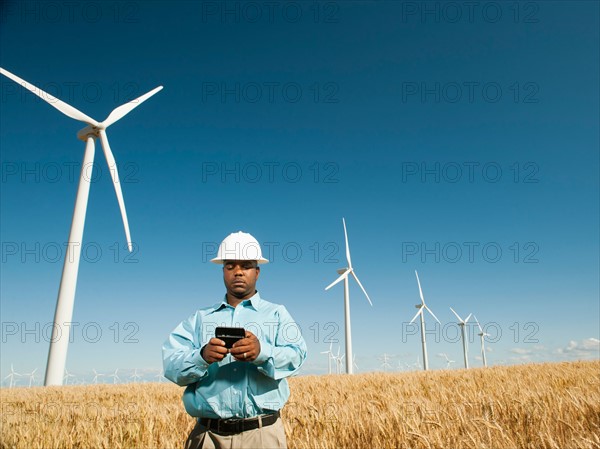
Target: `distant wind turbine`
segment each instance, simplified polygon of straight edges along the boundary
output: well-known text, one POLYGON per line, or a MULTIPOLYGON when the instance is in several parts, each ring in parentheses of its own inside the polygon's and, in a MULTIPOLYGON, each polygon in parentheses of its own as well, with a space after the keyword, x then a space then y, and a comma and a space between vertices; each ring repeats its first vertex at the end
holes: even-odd
POLYGON ((386 353, 384 353, 380 359, 382 362, 381 366, 385 372, 387 367, 391 368, 391 366, 389 363, 390 356, 386 353))
POLYGON ((489 334, 485 333, 479 323, 476 317, 474 315, 474 319, 479 329, 479 333, 481 344, 481 353, 484 367, 487 367, 486 352, 485 353, 484 337, 489 336, 489 334))
POLYGON ((56 306, 53 328, 44 385, 63 385, 63 373, 65 369, 69 337, 69 332, 60 332, 61 326, 72 321, 72 317, 84 227, 92 172, 87 172, 93 165, 95 149, 95 139, 99 138, 108 164, 122 217, 129 251, 133 249, 124 201, 116 163, 107 138, 106 129, 156 93, 161 90, 162 86, 156 88, 134 100, 115 108, 103 122, 98 122, 85 114, 0 67, 0 73, 4 75, 33 93, 70 118, 84 122, 88 125, 77 133, 77 137, 86 144, 75 205, 56 306))
POLYGON ((419 315, 420 317, 421 326, 421 330, 422 350, 424 359, 423 360, 423 369, 428 371, 428 361, 426 343, 424 314, 423 309, 427 310, 436 321, 441 324, 440 322, 430 309, 426 306, 419 278, 417 271, 415 270, 416 277, 418 285, 421 303, 414 306, 419 309, 419 310, 410 322, 412 324, 419 315))
POLYGON ((419 369, 420 363, 420 359, 419 355, 417 355, 416 362, 411 365, 416 369, 419 369))
POLYGON ((463 320, 450 306, 450 310, 452 311, 459 321, 458 324, 461 330, 462 341, 463 345, 464 361, 465 368, 469 368, 468 361, 468 350, 467 341, 466 328, 466 324, 472 314, 469 314, 466 319, 463 320))
POLYGON ((93 380, 92 380, 94 384, 96 384, 98 383, 98 379, 99 377, 104 376, 104 374, 98 373, 94 367, 93 371, 94 375, 93 380))
POLYGON ((15 377, 21 376, 21 374, 14 371, 14 368, 12 363, 10 372, 4 379, 4 380, 9 379, 9 388, 12 388, 16 384, 15 377))
POLYGON ((64 375, 64 379, 63 377, 64 383, 65 385, 69 383, 69 381, 68 383, 69 378, 73 378, 73 382, 75 379, 75 375, 72 374, 68 372, 68 371, 65 367, 64 375))
POLYGON ((357 364, 356 363, 356 354, 353 354, 353 367, 358 371, 359 368, 357 364))
POLYGON ((336 357, 335 355, 336 368, 336 372, 337 374, 341 374, 342 373, 343 361, 344 357, 345 359, 345 354, 342 354, 340 357, 340 349, 338 346, 338 353, 336 357))
POLYGON ((353 375, 352 356, 353 358, 351 331, 350 309, 349 294, 349 283, 348 278, 350 274, 352 275, 362 290, 371 306, 373 305, 366 291, 357 276, 352 266, 345 220, 343 217, 343 223, 345 238, 346 252, 346 256, 348 267, 336 271, 341 275, 332 283, 325 288, 326 291, 344 279, 344 299, 345 321, 345 334, 346 356, 346 372, 353 375))
POLYGON ((35 373, 37 370, 37 368, 36 368, 30 373, 26 373, 22 375, 24 376, 28 376, 29 378, 29 387, 33 386, 32 385, 35 381, 35 373))
POLYGON ((117 384, 116 383, 121 380, 120 379, 117 373, 118 373, 118 368, 116 368, 114 373, 108 376, 113 378, 113 384, 117 384))
POLYGON ((450 360, 447 355, 446 353, 440 353, 439 355, 440 357, 444 357, 447 363, 446 365, 446 369, 449 369, 450 365, 455 362, 454 360, 450 360))
POLYGON ((332 342, 330 342, 330 346, 328 350, 326 351, 320 352, 320 354, 327 354, 328 356, 328 374, 330 374, 332 373, 332 369, 331 362, 333 358, 334 360, 334 356, 332 352, 332 342))
POLYGON ((137 368, 135 368, 133 375, 130 376, 130 379, 132 379, 134 383, 138 380, 142 378, 141 377, 137 372, 137 368))

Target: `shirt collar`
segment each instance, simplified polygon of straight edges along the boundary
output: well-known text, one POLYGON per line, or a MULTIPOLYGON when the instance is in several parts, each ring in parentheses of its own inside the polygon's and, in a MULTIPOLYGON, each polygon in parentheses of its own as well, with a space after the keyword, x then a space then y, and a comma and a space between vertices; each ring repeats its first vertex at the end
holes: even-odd
MULTIPOLYGON (((249 306, 253 308, 258 311, 259 306, 262 300, 258 291, 251 297, 245 300, 240 303, 241 306, 249 306)), ((218 311, 222 309, 222 308, 231 307, 227 301, 226 293, 220 303, 216 303, 213 308, 209 313, 213 313, 218 311)))

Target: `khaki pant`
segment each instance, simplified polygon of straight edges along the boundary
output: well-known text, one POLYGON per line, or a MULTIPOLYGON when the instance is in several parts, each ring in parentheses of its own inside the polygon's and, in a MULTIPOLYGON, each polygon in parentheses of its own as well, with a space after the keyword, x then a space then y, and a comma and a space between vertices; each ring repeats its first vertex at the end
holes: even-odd
POLYGON ((221 435, 209 430, 205 427, 198 423, 191 432, 186 442, 185 449, 256 449, 260 448, 269 449, 286 449, 287 445, 284 427, 281 417, 279 417, 276 422, 269 426, 255 429, 236 434, 221 435))

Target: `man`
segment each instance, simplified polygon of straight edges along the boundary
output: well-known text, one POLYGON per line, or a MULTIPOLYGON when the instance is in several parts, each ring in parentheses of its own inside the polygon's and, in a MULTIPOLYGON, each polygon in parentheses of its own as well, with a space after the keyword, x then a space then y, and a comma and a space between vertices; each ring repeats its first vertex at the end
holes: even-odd
POLYGON ((259 244, 250 234, 239 232, 229 235, 220 245, 217 256, 211 262, 222 264, 226 294, 222 302, 199 310, 176 327, 162 347, 165 376, 180 386, 187 386, 183 395, 183 401, 186 411, 199 420, 186 442, 186 449, 207 448, 286 448, 284 427, 279 413, 289 397, 289 388, 286 378, 297 372, 306 358, 306 345, 299 328, 284 306, 271 303, 261 298, 255 286, 260 274, 260 264, 269 263, 262 255, 259 244), (235 342, 229 350, 224 340, 215 337, 215 328, 222 327, 244 327, 245 337, 235 342))

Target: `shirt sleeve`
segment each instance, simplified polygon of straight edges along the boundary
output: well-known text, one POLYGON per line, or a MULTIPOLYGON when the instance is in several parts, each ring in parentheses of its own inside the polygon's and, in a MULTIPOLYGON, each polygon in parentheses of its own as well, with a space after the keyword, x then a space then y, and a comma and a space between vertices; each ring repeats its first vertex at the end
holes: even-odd
POLYGON ((196 331, 198 326, 199 314, 194 314, 175 328, 164 343, 162 348, 164 376, 180 386, 185 386, 196 382, 203 378, 207 373, 209 365, 202 357, 200 353, 203 345, 201 333, 196 331))
POLYGON ((274 329, 274 336, 263 336, 259 339, 261 347, 259 355, 252 363, 257 366, 258 371, 275 380, 288 377, 297 372, 307 357, 307 349, 306 344, 302 336, 300 328, 284 306, 280 306, 276 313, 276 321, 270 329, 274 329))

